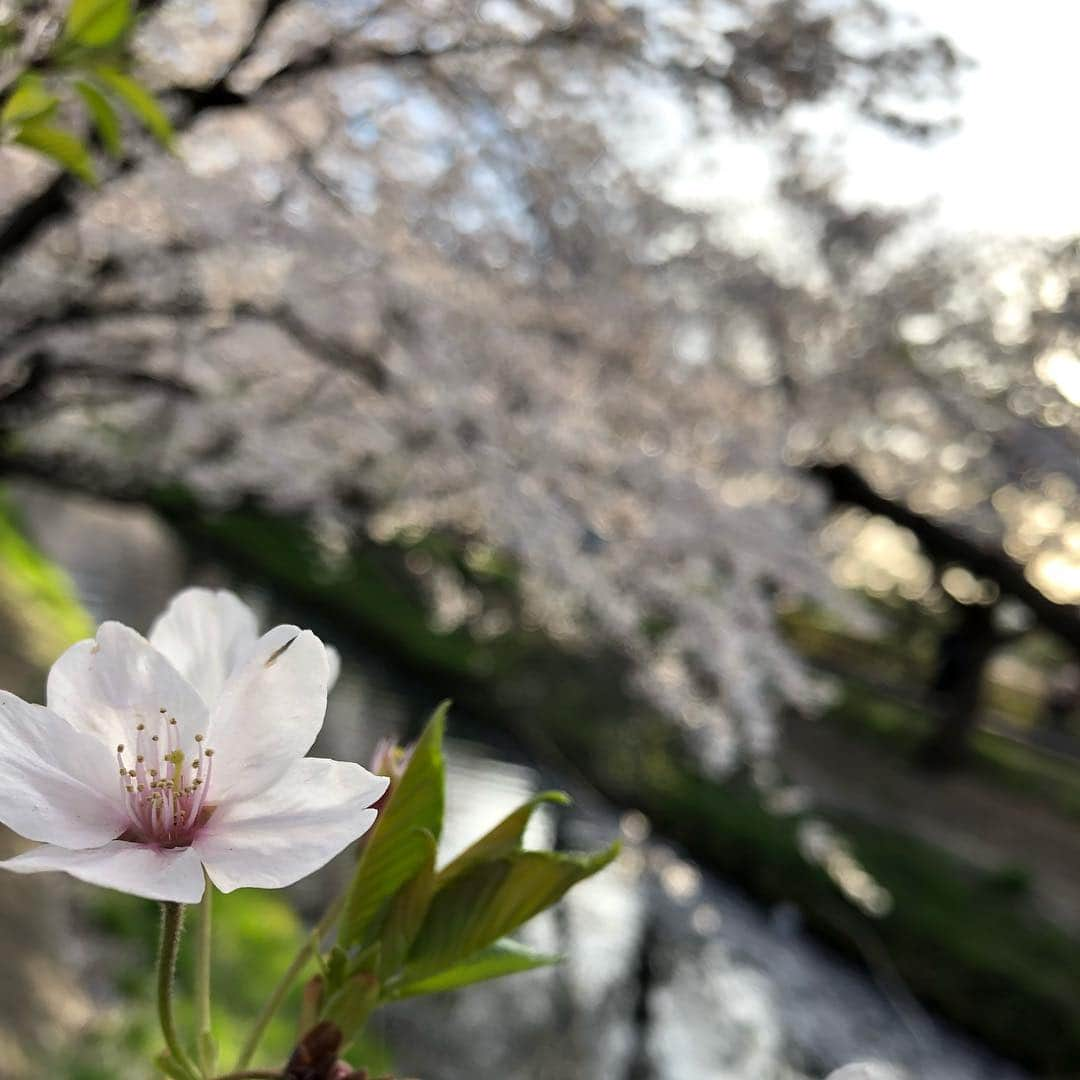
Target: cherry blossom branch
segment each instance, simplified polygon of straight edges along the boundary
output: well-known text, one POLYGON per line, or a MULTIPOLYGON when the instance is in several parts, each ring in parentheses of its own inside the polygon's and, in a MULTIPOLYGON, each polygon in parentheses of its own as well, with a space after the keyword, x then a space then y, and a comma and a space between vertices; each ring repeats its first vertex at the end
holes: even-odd
POLYGON ((179 1068, 195 1079, 199 1074, 180 1042, 176 1032, 172 1003, 176 961, 181 933, 184 909, 182 904, 170 901, 162 903, 162 928, 157 967, 157 999, 159 1019, 164 1039, 169 1052, 179 1068))
MULTIPOLYGON (((237 1060, 236 1068, 243 1071, 251 1060, 267 1027, 281 1005, 285 997, 315 950, 316 946, 339 916, 344 905, 344 894, 333 901, 301 948, 300 948, 259 1014, 237 1060)), ((240 1071, 229 1076, 275 1076, 280 1074, 253 1073, 240 1071)))

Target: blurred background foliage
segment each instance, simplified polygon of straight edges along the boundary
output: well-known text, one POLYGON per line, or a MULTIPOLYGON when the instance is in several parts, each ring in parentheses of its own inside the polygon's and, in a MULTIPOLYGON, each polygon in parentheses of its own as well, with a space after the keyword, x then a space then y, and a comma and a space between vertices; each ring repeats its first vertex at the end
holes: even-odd
MULTIPOLYGON (((72 6, 0 4, 0 470, 9 488, 0 510, 0 596, 6 685, 35 697, 47 663, 95 619, 118 616, 144 628, 167 592, 187 581, 228 582, 317 625, 363 673, 332 709, 331 737, 362 758, 379 728, 408 728, 443 695, 456 698, 493 777, 528 760, 537 770, 519 797, 544 783, 573 789, 582 808, 554 839, 621 830, 628 848, 608 893, 592 892, 538 933, 609 964, 521 981, 521 989, 417 1014, 448 1040, 442 1054, 396 1014, 380 1030, 400 1067, 431 1075, 694 1077, 819 1077, 853 1057, 880 1056, 925 1077, 1072 1076, 1080 1067, 1080 737, 1079 273, 1075 200, 1060 185, 1071 17, 1041 2, 1013 20, 952 5, 837 0, 489 1, 168 0, 144 5, 88 0, 72 6), (571 1030, 554 1059, 550 1031, 571 1030)), ((54 1046, 71 1075, 88 1075, 113 1036, 42 987, 44 1026, 8 1024, 0 1043, 14 1073, 28 1046, 54 1046)), ((147 946, 137 910, 72 892, 89 955, 135 956, 147 946)), ((294 926, 279 900, 236 897, 224 917, 270 961, 294 926)), ((139 1000, 138 961, 89 986, 89 1002, 139 1000)), ((252 1003, 243 973, 225 971, 226 1041, 252 1003)), ((47 922, 22 957, 11 933, 12 964, 45 971, 47 922)), ((152 1037, 137 1011, 122 1045, 152 1037)))

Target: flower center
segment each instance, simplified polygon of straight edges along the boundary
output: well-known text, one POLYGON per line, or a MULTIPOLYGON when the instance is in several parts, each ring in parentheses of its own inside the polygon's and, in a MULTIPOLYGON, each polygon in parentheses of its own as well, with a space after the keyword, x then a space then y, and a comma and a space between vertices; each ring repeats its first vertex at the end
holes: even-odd
POLYGON ((198 754, 188 763, 180 746, 177 720, 161 707, 158 733, 148 736, 146 723, 137 723, 134 762, 125 757, 125 744, 119 744, 117 751, 123 800, 131 826, 120 838, 166 848, 189 846, 200 827, 207 821, 214 808, 207 801, 212 776, 214 751, 204 747, 204 735, 194 735, 198 754))

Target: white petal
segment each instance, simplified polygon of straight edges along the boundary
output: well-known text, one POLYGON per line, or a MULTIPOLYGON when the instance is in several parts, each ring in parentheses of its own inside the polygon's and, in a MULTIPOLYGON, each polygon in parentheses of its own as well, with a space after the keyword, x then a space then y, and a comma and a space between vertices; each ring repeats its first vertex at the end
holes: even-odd
POLYGON ((188 747, 195 734, 207 731, 208 711, 199 694, 154 647, 135 631, 116 622, 106 622, 99 628, 95 639, 83 641, 69 648, 54 664, 48 676, 47 699, 50 708, 81 730, 103 736, 111 749, 118 743, 132 744, 137 723, 144 722, 152 735, 163 724, 162 716, 176 717, 183 746, 188 747))
POLYGON ((377 813, 369 807, 383 794, 389 782, 354 763, 309 758, 296 762, 277 783, 257 796, 219 808, 194 843, 213 882, 225 893, 241 887, 279 888, 287 886, 320 868, 373 825, 377 813))
POLYGON ((328 667, 328 680, 327 684, 328 692, 333 689, 339 677, 341 669, 341 663, 340 654, 334 646, 328 645, 324 645, 328 667))
POLYGON ((227 798, 242 798, 265 789, 308 751, 322 726, 326 707, 327 663, 323 644, 310 632, 291 626, 278 626, 260 638, 247 663, 230 678, 214 712, 205 745, 214 750, 214 773, 210 797, 215 804, 227 798))
POLYGON ((195 903, 201 899, 205 880, 199 857, 191 847, 163 850, 115 839, 101 847, 78 851, 45 845, 0 863, 0 868, 19 873, 34 873, 48 871, 63 871, 83 881, 153 900, 195 903))
POLYGON ((0 821, 26 838, 76 848, 95 847, 119 835, 128 822, 121 801, 117 762, 102 739, 74 729, 67 721, 44 707, 29 704, 6 692, 0 691, 0 821))
POLYGON ((252 610, 230 591, 190 588, 176 595, 150 630, 149 640, 195 688, 210 708, 216 703, 230 674, 246 656, 258 638, 258 623, 252 610))

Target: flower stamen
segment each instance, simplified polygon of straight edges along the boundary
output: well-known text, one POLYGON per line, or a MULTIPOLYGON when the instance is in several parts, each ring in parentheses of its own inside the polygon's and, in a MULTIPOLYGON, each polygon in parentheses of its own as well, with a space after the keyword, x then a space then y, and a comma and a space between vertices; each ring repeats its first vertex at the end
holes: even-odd
POLYGON ((130 767, 125 756, 125 743, 116 746, 123 801, 131 826, 125 835, 136 841, 166 848, 189 846, 198 830, 208 817, 207 798, 210 785, 213 751, 205 746, 205 737, 201 734, 194 736, 198 754, 190 762, 181 745, 178 721, 163 706, 159 711, 159 721, 164 725, 165 738, 158 733, 148 736, 145 722, 137 723, 134 768, 130 767))

